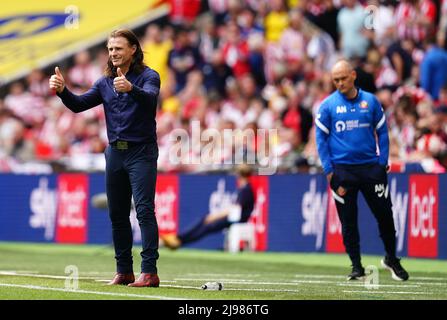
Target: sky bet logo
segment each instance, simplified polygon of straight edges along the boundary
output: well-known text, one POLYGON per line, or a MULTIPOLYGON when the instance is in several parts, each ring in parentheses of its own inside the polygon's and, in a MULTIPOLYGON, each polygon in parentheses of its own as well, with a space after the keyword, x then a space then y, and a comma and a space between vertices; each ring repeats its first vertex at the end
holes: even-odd
POLYGON ((0 41, 18 39, 24 38, 47 32, 61 27, 70 28, 77 28, 79 24, 79 10, 74 6, 65 7, 65 13, 48 13, 28 15, 22 15, 12 16, 4 18, 0 18, 0 41))
POLYGON ((439 194, 438 179, 438 175, 411 175, 409 183, 410 192, 409 205, 409 223, 408 246, 408 255, 414 257, 422 257, 435 258, 438 254, 438 210, 439 194))

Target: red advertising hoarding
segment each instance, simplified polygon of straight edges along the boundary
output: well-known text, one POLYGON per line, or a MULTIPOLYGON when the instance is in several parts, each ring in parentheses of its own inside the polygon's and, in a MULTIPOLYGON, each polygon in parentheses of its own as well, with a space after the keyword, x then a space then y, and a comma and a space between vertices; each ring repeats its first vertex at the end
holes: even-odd
POLYGON ((172 233, 178 234, 178 206, 179 200, 178 175, 158 175, 157 180, 155 200, 155 211, 160 235, 172 233))
POLYGON ((267 250, 267 239, 268 221, 269 199, 269 180, 268 176, 252 176, 250 180, 255 196, 255 205, 254 210, 249 220, 249 221, 255 225, 256 247, 256 251, 263 251, 267 250))
POLYGON ((439 201, 438 192, 438 175, 411 175, 409 181, 409 190, 410 196, 408 230, 408 255, 412 257, 419 257, 436 258, 438 254, 438 205, 439 201))
POLYGON ((57 182, 57 199, 56 232, 56 242, 61 243, 86 243, 87 239, 87 203, 89 191, 88 184, 88 176, 84 174, 59 174, 57 182))

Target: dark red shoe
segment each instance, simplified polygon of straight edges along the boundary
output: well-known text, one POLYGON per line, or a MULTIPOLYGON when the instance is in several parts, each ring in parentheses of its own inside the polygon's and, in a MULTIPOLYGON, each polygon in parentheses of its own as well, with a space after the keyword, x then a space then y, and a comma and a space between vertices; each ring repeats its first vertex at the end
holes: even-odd
POLYGON ((109 285, 127 285, 134 282, 135 281, 135 277, 133 273, 126 274, 120 273, 116 273, 114 277, 108 284, 109 285))
POLYGON ((159 287, 160 280, 157 274, 141 273, 139 277, 135 282, 128 284, 129 287, 159 287))

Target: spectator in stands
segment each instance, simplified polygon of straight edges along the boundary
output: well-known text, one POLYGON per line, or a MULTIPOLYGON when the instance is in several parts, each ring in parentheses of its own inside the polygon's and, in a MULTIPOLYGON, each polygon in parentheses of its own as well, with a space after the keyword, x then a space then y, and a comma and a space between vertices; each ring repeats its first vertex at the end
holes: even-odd
POLYGON ((396 71, 392 68, 391 64, 386 56, 383 56, 379 49, 375 48, 372 48, 368 51, 366 64, 367 63, 368 67, 367 68, 371 73, 373 75, 375 87, 379 90, 382 89, 389 89, 394 91, 398 85, 398 77, 396 71))
POLYGON ((446 169, 440 161, 445 153, 446 152, 445 133, 442 129, 442 118, 437 114, 431 114, 426 120, 424 126, 421 127, 420 134, 416 141, 416 150, 409 155, 406 160, 406 171, 410 172, 414 171, 418 172, 435 173, 442 173, 446 172, 446 169))
POLYGON ((438 30, 437 39, 439 46, 447 50, 447 0, 442 0, 441 3, 440 14, 440 18, 438 30))
POLYGON ((74 58, 74 66, 69 70, 68 74, 68 78, 72 85, 79 88, 83 90, 92 86, 95 81, 101 76, 102 70, 97 66, 93 64, 90 54, 86 49, 76 54, 74 58))
POLYGON ((70 153, 71 143, 75 133, 75 126, 79 121, 83 123, 86 120, 80 117, 75 120, 72 112, 66 109, 58 98, 53 97, 47 100, 48 105, 46 114, 47 118, 42 127, 36 134, 36 159, 55 161, 70 153))
MULTIPOLYGON (((315 148, 309 115, 314 114, 322 100, 332 89, 329 70, 344 52, 337 48, 339 39, 347 30, 337 28, 337 16, 341 17, 340 8, 346 12, 352 2, 355 8, 361 8, 366 19, 368 14, 359 4, 366 5, 365 1, 348 0, 346 7, 340 7, 344 2, 329 0, 274 0, 208 0, 208 7, 202 3, 202 9, 210 9, 203 15, 196 15, 199 1, 172 1, 176 7, 169 19, 176 17, 174 24, 165 24, 165 20, 150 22, 146 29, 141 29, 146 52, 146 62, 159 71, 162 81, 159 118, 162 132, 158 138, 165 141, 169 138, 169 131, 179 127, 181 122, 202 119, 207 127, 219 128, 219 124, 228 122, 239 128, 246 128, 253 121, 260 128, 278 129, 278 143, 274 146, 280 148, 284 158, 298 153, 308 158, 310 165, 315 157, 315 148), (297 111, 301 116, 301 140, 297 149, 287 133, 297 126, 297 111), (241 46, 232 35, 226 40, 228 30, 234 25, 238 25, 241 46), (199 69, 204 79, 196 86, 198 77, 192 75, 193 80, 185 92, 189 76, 199 69), (297 96, 286 93, 285 79, 292 80, 291 87, 297 96), (169 44, 175 43, 170 55, 166 53, 169 44), (296 106, 294 98, 299 100, 299 108, 291 110, 291 105, 296 106), (176 35, 182 32, 186 35, 182 38, 176 35), (158 65, 158 59, 167 61, 158 65), (184 42, 188 48, 181 48, 184 42)), ((361 31, 355 31, 355 36, 361 36, 378 47, 371 47, 358 64, 358 78, 362 78, 360 72, 379 89, 376 94, 390 118, 390 130, 405 152, 399 152, 402 163, 409 160, 421 131, 431 118, 427 108, 419 106, 429 104, 437 108, 447 105, 447 95, 440 89, 432 88, 432 73, 441 69, 442 65, 434 71, 427 67, 433 53, 423 45, 423 39, 430 39, 438 29, 438 48, 447 47, 445 40, 447 0, 440 1, 439 11, 433 6, 434 0, 408 0, 396 2, 386 0, 367 2, 378 7, 375 13, 372 30, 368 29, 369 18, 362 22, 361 31), (411 110, 397 111, 401 95, 408 95, 413 101, 411 110), (435 28, 438 12, 440 28, 435 28)), ((43 69, 36 69, 18 84, 14 82, 1 88, 0 94, 8 110, 13 111, 11 117, 25 124, 26 139, 34 145, 36 159, 69 162, 71 155, 89 157, 91 138, 86 136, 87 126, 77 124, 96 122, 100 125, 100 140, 93 142, 95 150, 101 150, 101 141, 107 141, 103 108, 95 108, 82 113, 80 120, 73 121, 71 114, 55 108, 47 87, 41 85, 46 76, 43 69)), ((65 62, 70 66, 67 81, 72 82, 75 93, 83 93, 96 79, 107 64, 108 52, 96 46, 87 51, 83 50, 65 62)), ((9 165, 0 166, 6 170, 17 170, 17 162, 9 153, 1 152, 9 165)), ((199 171, 207 168, 197 165, 178 167, 174 166, 167 170, 199 171)), ((10 131, 12 120, 0 123, 0 132, 10 131)), ((349 21, 349 31, 354 31, 353 24, 349 21)), ((163 143, 163 148, 169 148, 168 144, 163 143)))
POLYGON ((170 7, 170 12, 169 14, 170 20, 173 24, 178 25, 187 26, 191 26, 194 22, 201 10, 201 0, 168 0, 170 7))
POLYGON ((13 83, 10 87, 9 94, 5 98, 4 103, 6 108, 12 111, 13 114, 24 122, 27 126, 31 127, 42 123, 45 119, 44 101, 42 97, 33 95, 29 92, 25 90, 25 87, 23 83, 19 81, 13 83))
POLYGON ((423 59, 420 69, 420 82, 421 86, 425 91, 429 93, 434 100, 438 100, 440 91, 443 86, 447 83, 447 51, 437 45, 434 38, 430 37, 425 41, 425 45, 426 53, 423 59))
POLYGON ((210 64, 212 61, 215 53, 219 48, 221 42, 219 36, 218 29, 214 21, 212 16, 208 15, 203 15, 197 24, 200 30, 199 35, 199 43, 198 45, 199 51, 205 64, 210 64))
POLYGON ((338 54, 336 50, 336 46, 333 39, 331 38, 329 34, 317 27, 309 21, 306 21, 306 28, 304 29, 305 37, 307 38, 306 53, 308 57, 312 62, 313 67, 314 71, 318 78, 328 72, 337 59, 338 54))
POLYGON ((206 98, 204 93, 203 78, 202 73, 198 70, 194 70, 187 75, 187 81, 185 87, 178 93, 178 97, 180 101, 180 117, 184 119, 191 120, 203 120, 204 115, 206 108, 206 98))
POLYGON ((265 43, 264 38, 265 38, 263 26, 256 21, 256 12, 246 7, 241 13, 237 23, 240 27, 242 39, 246 40, 249 52, 248 61, 250 65, 251 74, 252 74, 258 86, 264 86, 266 83, 264 65, 265 61, 264 56, 265 43))
POLYGON ((376 46, 389 46, 391 42, 395 39, 395 35, 396 31, 395 29, 394 8, 392 5, 392 0, 373 0, 368 2, 368 6, 375 6, 375 10, 367 19, 373 19, 367 22, 372 24, 366 27, 372 28, 374 35, 373 41, 376 46))
POLYGON ((161 27, 155 24, 150 24, 146 29, 145 37, 142 44, 142 48, 145 55, 145 59, 144 63, 158 72, 160 76, 161 88, 163 88, 167 80, 168 82, 168 76, 169 72, 168 67, 168 59, 169 53, 172 49, 173 43, 168 39, 164 39, 162 32, 161 27))
POLYGON ((30 73, 26 78, 27 86, 29 91, 33 96, 45 98, 46 97, 50 94, 50 90, 48 88, 47 81, 45 81, 45 75, 42 70, 38 69, 33 69, 30 73))
POLYGON ((412 51, 413 45, 412 40, 407 39, 398 40, 392 43, 386 50, 386 55, 392 66, 396 72, 397 76, 397 83, 401 84, 411 77, 411 73, 412 67, 414 63, 412 55, 412 51))
POLYGON ((239 27, 236 23, 232 22, 228 22, 226 26, 225 44, 223 44, 222 51, 223 57, 226 63, 232 70, 233 75, 237 78, 242 76, 251 71, 249 60, 249 50, 247 41, 242 38, 239 27))
POLYGON ((367 50, 369 45, 369 41, 365 34, 366 30, 364 26, 366 17, 365 10, 357 0, 344 0, 343 2, 344 6, 337 15, 337 25, 340 32, 340 48, 343 55, 346 59, 357 58, 362 58, 366 56, 367 50))
POLYGON ((445 134, 442 127, 443 123, 443 119, 437 114, 431 114, 428 118, 426 126, 422 129, 422 133, 421 137, 417 139, 416 144, 416 150, 420 152, 424 153, 425 156, 432 157, 436 157, 443 153, 447 151, 447 147, 445 139, 445 134))
POLYGON ((353 59, 351 60, 357 74, 357 77, 355 83, 356 86, 362 88, 366 91, 373 93, 377 91, 376 85, 375 84, 374 71, 370 63, 362 63, 362 59, 353 59))
POLYGON ((25 127, 22 121, 13 116, 10 110, 6 109, 0 105, 0 147, 3 156, 8 156, 13 157, 22 162, 32 160, 34 156, 34 147, 29 139, 26 138, 26 134, 25 127))
POLYGON ((187 78, 188 73, 193 70, 197 70, 201 68, 202 61, 201 60, 200 54, 197 48, 192 46, 191 43, 188 30, 183 28, 176 29, 174 48, 169 52, 168 65, 172 71, 176 85, 175 88, 176 93, 183 89, 186 84, 187 78))
POLYGON ((225 63, 221 49, 222 41, 219 36, 219 30, 211 16, 205 15, 199 22, 200 30, 198 47, 203 60, 202 70, 204 77, 204 85, 208 93, 209 92, 217 91, 221 96, 225 95, 225 83, 228 77, 232 75, 231 68, 225 63))
POLYGON ((305 17, 323 33, 327 34, 332 38, 332 42, 338 45, 340 36, 339 32, 337 28, 337 17, 340 11, 339 7, 335 5, 335 1, 331 0, 310 0, 308 1, 303 1, 302 6, 304 13, 305 17))
POLYGON ((395 16, 398 39, 410 39, 419 45, 428 36, 434 35, 434 26, 436 14, 436 8, 434 4, 431 0, 402 0, 397 6, 395 12, 395 16))
POLYGON ((276 42, 280 39, 282 32, 289 26, 288 10, 286 2, 283 0, 271 0, 269 3, 270 9, 269 13, 265 17, 264 25, 266 41, 269 42, 276 42))
POLYGON ((228 11, 230 1, 224 0, 208 0, 208 6, 213 16, 214 20, 214 22, 218 25, 223 24, 225 19, 225 17, 228 11))
POLYGON ((445 83, 441 88, 439 91, 439 95, 438 100, 436 105, 440 107, 447 107, 447 83, 445 83))
POLYGON ((299 10, 295 9, 289 12, 289 25, 282 33, 279 40, 279 44, 282 54, 284 62, 287 66, 287 77, 295 82, 296 81, 303 77, 302 71, 306 45, 304 35, 302 31, 303 17, 302 13, 299 10))

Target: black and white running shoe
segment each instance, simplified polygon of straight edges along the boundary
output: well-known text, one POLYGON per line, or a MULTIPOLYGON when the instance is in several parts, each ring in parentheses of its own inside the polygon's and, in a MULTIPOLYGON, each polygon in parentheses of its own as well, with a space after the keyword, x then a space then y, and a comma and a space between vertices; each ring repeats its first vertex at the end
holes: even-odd
POLYGON ((398 258, 392 258, 386 257, 380 261, 383 267, 391 271, 392 277, 394 280, 401 281, 405 281, 409 279, 409 275, 407 271, 404 269, 400 263, 400 259, 398 258))

